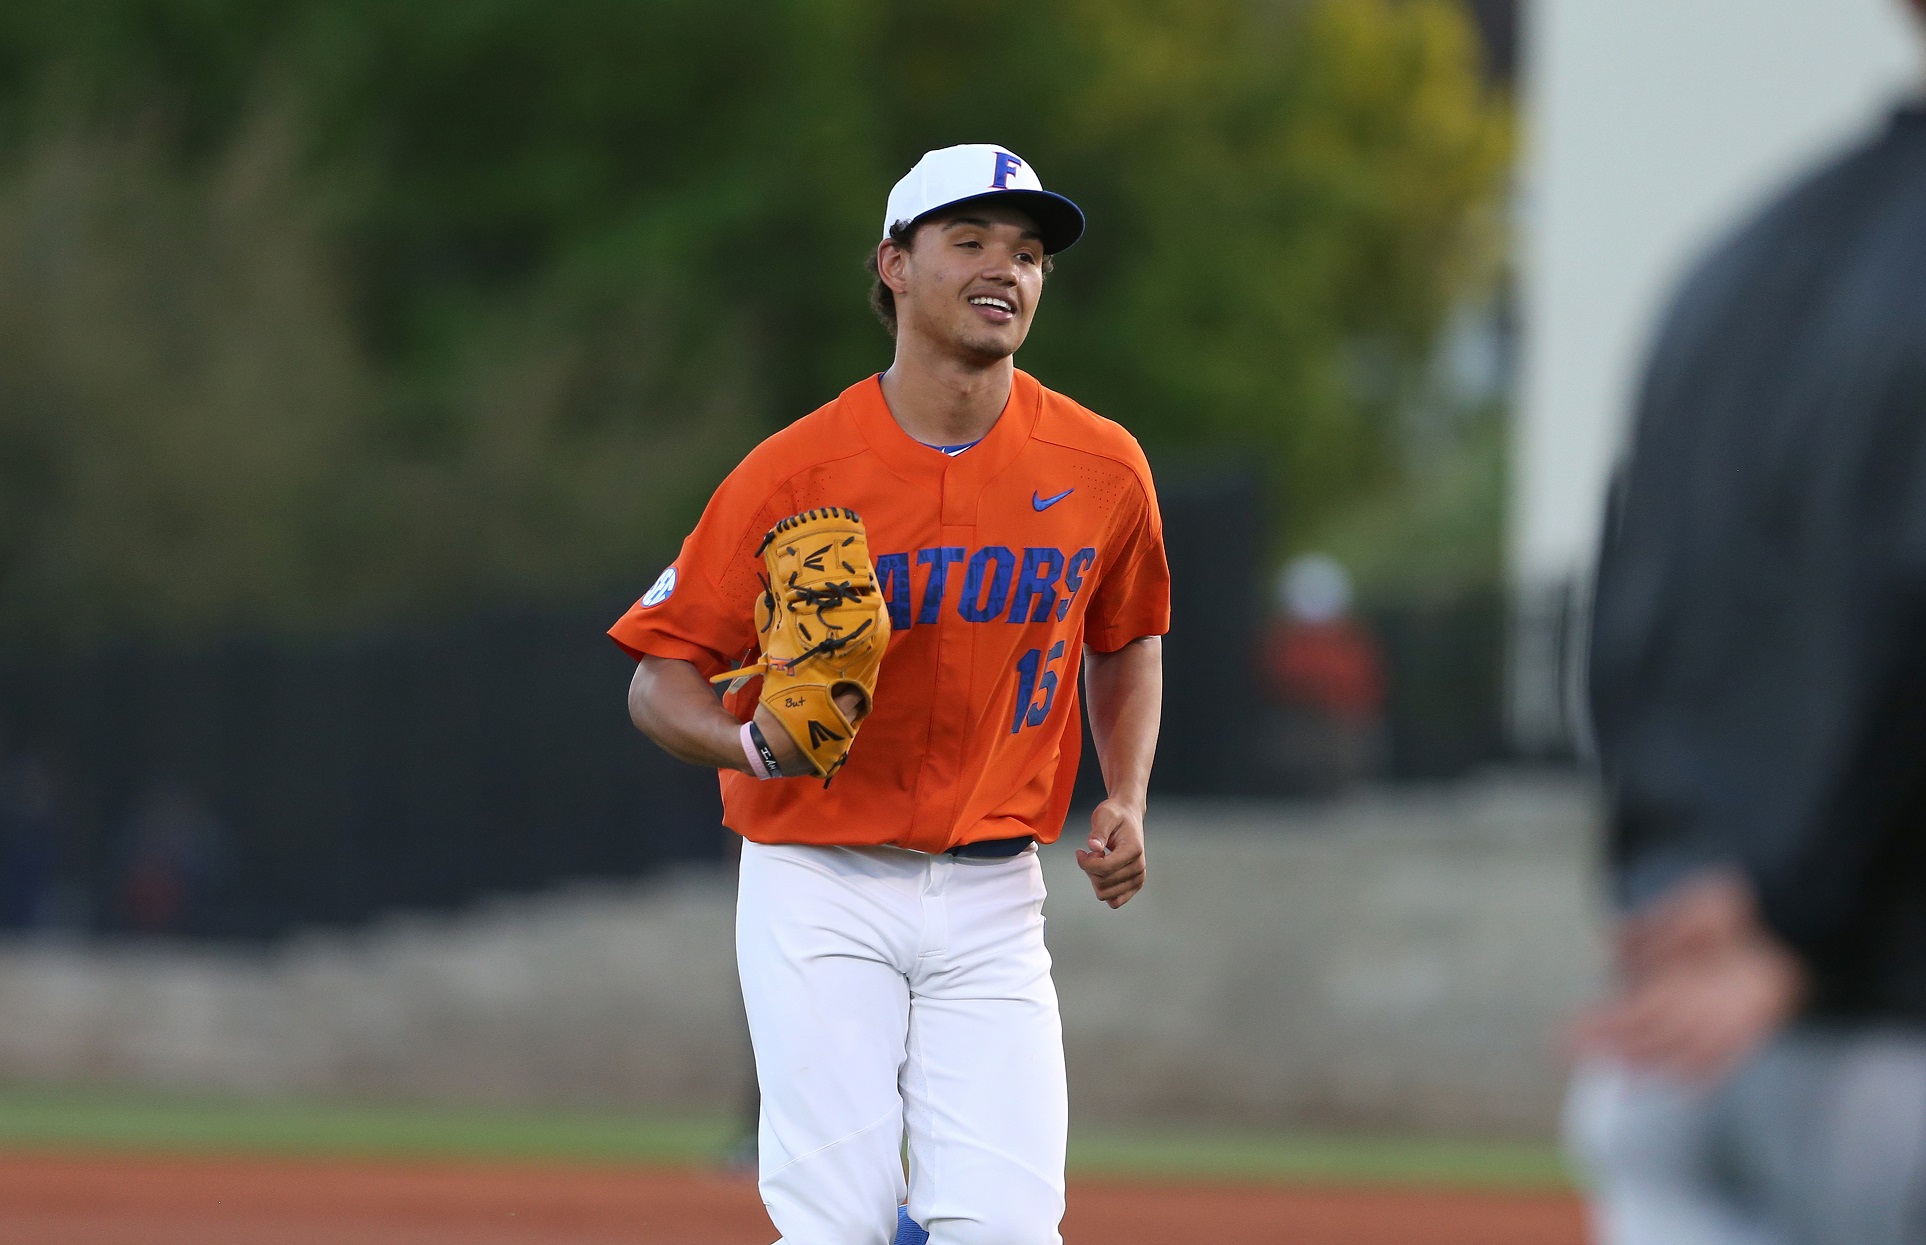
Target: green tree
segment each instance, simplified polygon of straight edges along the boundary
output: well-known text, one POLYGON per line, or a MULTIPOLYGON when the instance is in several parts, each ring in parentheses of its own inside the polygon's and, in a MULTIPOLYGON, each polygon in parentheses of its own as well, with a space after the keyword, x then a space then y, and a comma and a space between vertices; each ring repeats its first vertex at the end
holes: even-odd
POLYGON ((11 325, 0 383, 0 613, 48 631, 125 620, 110 603, 152 598, 137 618, 185 629, 239 617, 328 625, 502 593, 550 593, 647 576, 715 480, 750 442, 887 362, 889 345, 864 308, 862 260, 877 239, 885 189, 924 149, 962 141, 1007 141, 1090 210, 1091 233, 1061 264, 1023 366, 1164 447, 1234 452, 1261 465, 1275 486, 1279 545, 1333 531, 1397 530, 1355 516, 1424 484, 1398 439, 1444 314, 1491 279, 1509 112, 1482 80, 1471 24, 1455 0, 753 0, 726 14, 696 0, 476 0, 453 6, 363 0, 16 0, 0 11, 0 248, 0 317, 11 325), (50 215, 95 240, 66 251, 47 242, 50 215), (54 166, 93 170, 61 183, 54 166))

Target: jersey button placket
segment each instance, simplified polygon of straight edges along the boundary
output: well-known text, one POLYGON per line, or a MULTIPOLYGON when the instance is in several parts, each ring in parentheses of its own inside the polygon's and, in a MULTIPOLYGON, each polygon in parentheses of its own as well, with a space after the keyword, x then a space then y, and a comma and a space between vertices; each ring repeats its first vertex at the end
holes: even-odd
MULTIPOLYGON (((976 626, 962 623, 957 603, 965 584, 961 565, 952 568, 937 615, 936 666, 927 749, 920 770, 916 793, 916 822, 912 828, 913 842, 947 841, 954 828, 964 752, 968 742, 969 694, 976 626)), ((940 498, 940 543, 947 547, 975 548, 975 491, 961 458, 946 464, 940 498)))

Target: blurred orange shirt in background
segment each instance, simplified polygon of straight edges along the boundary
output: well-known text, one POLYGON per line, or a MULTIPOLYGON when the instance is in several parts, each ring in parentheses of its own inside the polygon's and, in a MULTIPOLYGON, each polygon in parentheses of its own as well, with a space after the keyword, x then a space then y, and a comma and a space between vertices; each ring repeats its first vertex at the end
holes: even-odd
POLYGON ((1377 642, 1359 622, 1347 617, 1329 621, 1277 620, 1265 638, 1264 665, 1271 696, 1279 702, 1321 710, 1339 719, 1355 722, 1374 721, 1382 711, 1385 695, 1385 676, 1377 642))
MULTIPOLYGON (((1078 678, 1084 644, 1104 653, 1168 629, 1170 584, 1149 464, 1131 434, 1017 371, 1005 410, 983 440, 953 456, 908 437, 888 410, 878 377, 871 377, 762 443, 722 482, 672 566, 609 632, 628 653, 686 660, 708 677, 753 660, 759 649, 753 623, 763 565, 757 547, 776 521, 811 508, 841 506, 862 517, 893 628, 870 714, 854 741, 848 762, 828 786, 814 779, 763 781, 735 771, 721 772, 725 824, 754 842, 900 846, 933 853, 967 842, 1032 835, 1044 843, 1057 839, 1067 812, 1081 749, 1078 678)), ((725 697, 725 708, 747 721, 761 687, 759 679, 725 697)))

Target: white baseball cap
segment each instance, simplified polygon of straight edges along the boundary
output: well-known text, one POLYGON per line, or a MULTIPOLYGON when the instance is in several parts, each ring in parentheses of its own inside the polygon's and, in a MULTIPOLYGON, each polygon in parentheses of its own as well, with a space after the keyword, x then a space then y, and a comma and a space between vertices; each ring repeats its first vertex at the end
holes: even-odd
POLYGON ((1068 197, 1044 190, 1033 168, 1006 148, 984 144, 965 144, 927 152, 894 187, 889 195, 883 229, 885 238, 897 224, 916 224, 933 212, 965 202, 996 199, 1008 200, 1036 219, 1045 253, 1057 253, 1076 243, 1086 225, 1082 211, 1068 197))

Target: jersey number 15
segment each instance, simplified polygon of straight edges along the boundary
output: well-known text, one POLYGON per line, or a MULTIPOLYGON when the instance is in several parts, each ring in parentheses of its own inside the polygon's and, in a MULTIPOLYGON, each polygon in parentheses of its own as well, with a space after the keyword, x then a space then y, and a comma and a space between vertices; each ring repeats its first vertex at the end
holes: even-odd
POLYGON ((1058 673, 1047 666, 1063 657, 1066 643, 1060 640, 1051 647, 1046 658, 1042 649, 1030 649, 1017 661, 1018 684, 1011 733, 1015 734, 1026 726, 1037 727, 1045 721, 1052 705, 1058 684, 1058 673), (1038 700, 1039 686, 1042 694, 1038 700))

